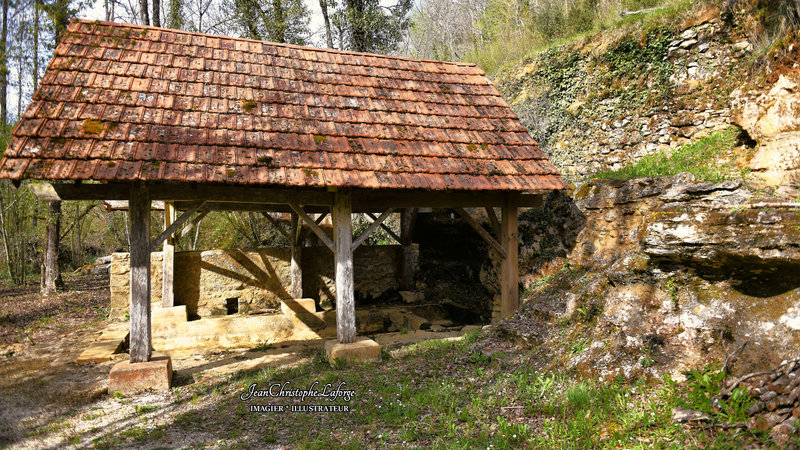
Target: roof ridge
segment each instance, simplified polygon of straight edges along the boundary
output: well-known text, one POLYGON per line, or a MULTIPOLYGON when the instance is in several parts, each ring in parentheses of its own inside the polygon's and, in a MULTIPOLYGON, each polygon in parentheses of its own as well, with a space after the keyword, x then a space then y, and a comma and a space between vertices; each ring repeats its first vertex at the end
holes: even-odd
POLYGON ((229 36, 175 29, 127 23, 123 22, 111 22, 107 21, 75 18, 72 22, 78 22, 90 25, 94 24, 114 26, 121 26, 149 30, 156 30, 221 39, 227 39, 237 41, 267 44, 282 47, 303 50, 360 56, 365 56, 396 60, 441 64, 452 65, 460 67, 474 67, 481 70, 485 77, 485 72, 475 63, 436 60, 421 59, 399 56, 382 54, 363 52, 358 52, 292 44, 229 36))

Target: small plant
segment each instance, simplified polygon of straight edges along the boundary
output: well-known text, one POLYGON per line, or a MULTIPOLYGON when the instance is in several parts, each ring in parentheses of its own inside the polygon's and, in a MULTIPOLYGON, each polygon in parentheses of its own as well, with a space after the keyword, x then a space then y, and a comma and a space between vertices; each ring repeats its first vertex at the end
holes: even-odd
POLYGON ((124 394, 122 392, 116 391, 113 393, 113 397, 119 399, 124 398, 124 394))
POLYGON ((159 408, 158 407, 153 405, 139 405, 135 408, 137 416, 138 415, 142 415, 155 410, 159 408))
POLYGON ((678 290, 675 284, 674 278, 670 277, 667 281, 666 285, 668 293, 672 301, 673 306, 673 310, 677 311, 679 308, 679 299, 678 290))
POLYGON ((256 108, 257 104, 257 102, 250 100, 242 100, 241 103, 242 110, 246 113, 250 113, 256 108))
POLYGON ((327 142, 327 136, 317 134, 313 136, 314 141, 318 144, 322 144, 327 142))

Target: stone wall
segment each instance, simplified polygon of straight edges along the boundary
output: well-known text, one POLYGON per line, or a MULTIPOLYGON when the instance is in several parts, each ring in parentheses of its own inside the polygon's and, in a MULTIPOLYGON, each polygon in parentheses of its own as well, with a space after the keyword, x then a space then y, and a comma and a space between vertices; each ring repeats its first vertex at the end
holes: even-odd
POLYGON ((749 101, 749 95, 763 92, 758 88, 742 88, 742 76, 751 60, 752 44, 743 30, 723 21, 718 8, 710 8, 685 21, 663 27, 650 34, 633 31, 620 37, 611 32, 565 46, 547 50, 528 59, 496 80, 504 96, 557 168, 571 181, 580 180, 600 171, 617 170, 650 154, 667 151, 731 126, 735 108, 749 101), (616 64, 624 58, 634 58, 625 62, 635 68, 632 72, 620 71, 616 64), (640 63, 640 58, 651 58, 640 63))
MULTIPOLYGON (((289 297, 290 254, 288 248, 270 248, 255 250, 213 250, 198 252, 176 252, 175 257, 175 276, 174 287, 176 304, 186 305, 190 317, 218 316, 227 314, 226 302, 234 298, 240 313, 279 308, 281 299, 289 297)), ((398 246, 359 246, 354 255, 356 302, 378 298, 388 292, 397 290, 402 248, 398 246)), ((333 255, 327 248, 321 247, 303 248, 304 295, 308 298, 315 298, 323 308, 331 308, 334 302, 333 255)), ((124 319, 128 309, 129 297, 129 257, 127 253, 116 253, 112 256, 111 271, 111 318, 124 319)), ((151 296, 153 304, 161 304, 162 257, 160 251, 152 254, 151 277, 151 296)))

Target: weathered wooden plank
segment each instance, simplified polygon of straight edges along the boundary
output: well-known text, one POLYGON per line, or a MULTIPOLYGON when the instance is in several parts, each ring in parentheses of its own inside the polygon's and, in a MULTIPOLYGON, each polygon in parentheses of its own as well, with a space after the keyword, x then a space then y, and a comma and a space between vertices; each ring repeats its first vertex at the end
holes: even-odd
POLYGON ((356 333, 355 324, 353 260, 352 244, 351 195, 347 190, 340 190, 336 192, 334 208, 332 210, 332 215, 334 231, 335 253, 335 277, 337 338, 340 343, 354 343, 356 333))
POLYGON ((518 246, 518 209, 516 203, 516 199, 513 194, 509 194, 501 210, 501 243, 507 255, 503 260, 501 264, 501 278, 500 282, 501 292, 501 313, 503 317, 509 316, 517 309, 519 302, 518 246))
POLYGON ((379 227, 380 227, 393 211, 393 209, 388 209, 381 214, 378 218, 370 217, 374 220, 367 228, 352 244, 352 251, 355 251, 356 248, 361 245, 366 238, 370 235, 379 227))
MULTIPOLYGON (((163 247, 162 284, 162 307, 174 307, 174 264, 175 244, 173 236, 169 236, 164 240, 163 247)), ((172 223, 176 220, 177 211, 171 203, 168 202, 164 204, 164 226, 165 230, 169 228, 172 223)))
POLYGON ((300 218, 307 223, 312 230, 329 249, 335 253, 334 241, 320 228, 316 221, 311 218, 298 204, 294 203, 289 203, 294 212, 298 214, 300 218))
POLYGON ((198 201, 191 208, 186 211, 172 223, 154 239, 150 245, 150 251, 154 251, 165 239, 171 235, 188 220, 192 217, 192 216, 206 201, 198 201))
MULTIPOLYGON (((169 201, 188 201, 205 200, 211 202, 220 202, 250 204, 283 205, 294 203, 306 206, 329 206, 333 204, 333 193, 315 189, 275 188, 244 186, 229 186, 208 184, 164 183, 155 183, 150 186, 151 199, 169 201)), ((503 204, 505 191, 432 191, 410 190, 363 190, 353 189, 351 194, 352 198, 352 210, 356 212, 372 212, 392 208, 429 207, 438 208, 499 206, 503 204)), ((83 183, 53 183, 51 187, 43 186, 48 183, 37 183, 33 189, 39 198, 49 201, 56 200, 127 200, 129 183, 109 183, 105 184, 83 183)), ((517 194, 517 207, 537 207, 542 205, 541 192, 517 194)))
POLYGON ((414 268, 416 264, 412 243, 413 229, 415 224, 417 213, 417 209, 413 208, 406 208, 401 210, 400 217, 400 238, 398 242, 402 245, 401 275, 400 284, 401 289, 406 290, 411 290, 415 289, 415 282, 414 278, 415 274, 414 268))
POLYGON ((150 222, 150 200, 147 186, 139 183, 130 185, 129 208, 130 264, 130 357, 132 363, 149 361, 151 356, 151 320, 150 301, 151 297, 150 274, 150 222))
POLYGON ((299 216, 294 212, 291 216, 291 235, 290 239, 291 251, 290 275, 291 281, 291 296, 296 299, 303 298, 303 290, 302 286, 303 282, 302 269, 302 252, 303 242, 300 236, 300 231, 302 223, 299 216))
POLYGON ((462 208, 454 208, 459 214, 490 246, 494 250, 503 258, 507 258, 507 250, 493 237, 466 211, 462 208))

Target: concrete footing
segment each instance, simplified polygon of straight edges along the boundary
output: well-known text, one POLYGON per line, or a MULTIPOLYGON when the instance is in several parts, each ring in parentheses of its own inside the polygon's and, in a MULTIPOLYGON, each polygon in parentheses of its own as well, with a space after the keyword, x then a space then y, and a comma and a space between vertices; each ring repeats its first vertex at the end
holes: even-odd
POLYGON ((377 361, 381 361, 381 345, 369 338, 365 337, 357 337, 355 342, 347 344, 340 343, 336 340, 332 340, 326 341, 325 347, 326 355, 329 361, 333 361, 337 359, 349 362, 356 362, 377 361))
POLYGON ((108 389, 109 395, 119 391, 124 394, 133 394, 150 388, 158 390, 167 390, 171 388, 172 376, 172 371, 171 358, 168 356, 154 356, 151 361, 138 363, 132 363, 128 361, 121 362, 115 365, 110 372, 108 389))

